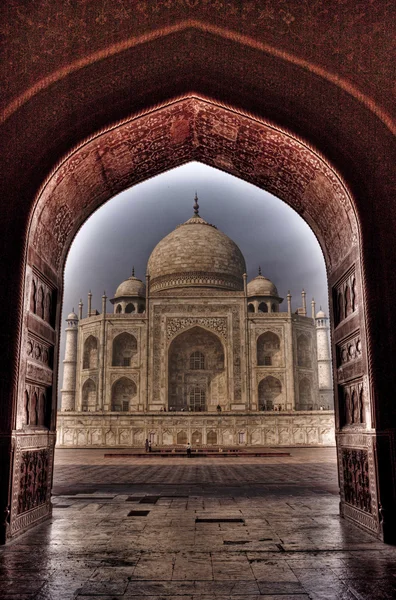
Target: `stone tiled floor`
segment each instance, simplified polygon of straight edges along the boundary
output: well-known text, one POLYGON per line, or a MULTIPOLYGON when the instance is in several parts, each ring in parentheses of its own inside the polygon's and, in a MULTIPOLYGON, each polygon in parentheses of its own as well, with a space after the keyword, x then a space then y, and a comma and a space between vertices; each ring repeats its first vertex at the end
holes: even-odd
POLYGON ((58 450, 56 454, 53 519, 0 549, 0 598, 19 600, 119 599, 172 600, 256 600, 260 598, 271 600, 335 599, 352 600, 396 599, 396 549, 383 544, 339 518, 335 455, 332 449, 309 450, 293 449, 290 457, 198 458, 104 458, 101 451, 58 450))

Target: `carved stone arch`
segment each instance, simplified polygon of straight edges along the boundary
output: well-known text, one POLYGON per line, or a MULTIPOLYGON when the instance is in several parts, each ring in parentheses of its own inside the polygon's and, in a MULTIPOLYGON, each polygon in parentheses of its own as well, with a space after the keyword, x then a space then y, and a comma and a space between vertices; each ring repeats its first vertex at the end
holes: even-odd
POLYGON ((113 382, 111 389, 111 410, 117 412, 129 412, 137 408, 136 406, 138 402, 137 391, 137 387, 134 380, 126 376, 120 377, 113 382))
POLYGON ((248 306, 248 313, 253 313, 255 312, 255 308, 253 303, 249 303, 248 306))
POLYGON ((99 343, 97 337, 91 334, 84 340, 83 355, 83 369, 94 369, 98 368, 99 354, 99 343))
MULTIPOLYGON (((273 193, 296 209, 305 219, 317 235, 324 253, 328 270, 330 286, 334 287, 343 270, 353 264, 357 265, 359 278, 357 294, 361 294, 362 273, 357 221, 354 206, 347 187, 338 173, 318 152, 296 136, 271 123, 203 98, 191 96, 155 108, 155 118, 162 136, 161 147, 156 149, 154 159, 152 134, 142 141, 143 147, 137 158, 133 153, 141 128, 149 123, 154 114, 151 110, 132 117, 84 142, 53 170, 50 178, 41 188, 28 230, 28 267, 44 265, 48 273, 53 273, 54 285, 61 287, 63 265, 71 240, 83 221, 103 202, 119 191, 153 175, 194 158, 244 179, 273 193), (182 118, 184 135, 180 138, 168 124, 182 118), (274 149, 284 162, 284 168, 278 169, 279 162, 274 155, 274 149), (72 193, 76 181, 80 182, 79 193, 72 193), (228 123, 226 139, 224 133, 225 117, 228 123), (249 151, 242 151, 247 144, 251 144, 249 151), (130 160, 122 161, 127 151, 130 160), (133 168, 139 158, 139 169, 133 168), (273 168, 270 164, 271 157, 275 159, 273 168), (83 176, 89 172, 93 175, 89 178, 83 176), (329 220, 335 226, 329 227, 329 220), (199 146, 194 142, 200 140, 199 146)), ((373 512, 366 521, 373 532, 380 532, 378 507, 375 502, 376 483, 374 474, 372 478, 373 512)), ((372 327, 373 312, 365 322, 363 311, 366 307, 365 300, 357 322, 363 326, 372 327)), ((366 375, 372 376, 372 356, 368 355, 366 375)), ((345 510, 345 515, 353 518, 351 510, 345 510)), ((370 378, 368 404, 371 399, 371 382, 370 378)), ((55 329, 60 329, 58 317, 55 329)), ((370 331, 370 341, 373 335, 373 327, 370 331)), ((370 462, 374 473, 376 465, 370 462)), ((21 354, 21 364, 25 357, 21 354)))
POLYGON ((116 335, 113 340, 112 351, 112 366, 129 367, 132 361, 138 350, 138 343, 136 338, 132 333, 125 331, 116 335))

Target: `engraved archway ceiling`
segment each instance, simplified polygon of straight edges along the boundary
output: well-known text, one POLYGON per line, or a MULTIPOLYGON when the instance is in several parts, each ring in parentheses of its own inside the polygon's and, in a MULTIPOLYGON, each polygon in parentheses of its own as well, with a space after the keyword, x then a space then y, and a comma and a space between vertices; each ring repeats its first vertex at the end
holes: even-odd
POLYGON ((89 214, 109 198, 126 188, 170 168, 191 160, 198 160, 249 181, 271 192, 291 205, 312 227, 320 240, 330 270, 336 268, 352 246, 358 243, 357 226, 351 200, 340 179, 321 157, 300 140, 274 126, 197 97, 190 97, 175 102, 119 125, 93 138, 70 155, 53 175, 44 189, 34 213, 31 231, 31 243, 38 254, 56 271, 61 267, 72 237, 89 214), (329 227, 330 222, 338 225, 329 227))
POLYGON ((218 33, 224 37, 245 38, 249 44, 261 43, 293 56, 298 60, 344 78, 363 93, 391 111, 394 104, 392 89, 395 74, 394 55, 396 32, 396 10, 393 0, 370 0, 339 0, 335 2, 320 0, 305 2, 298 0, 251 0, 244 2, 237 0, 105 0, 98 2, 83 0, 65 0, 61 3, 50 0, 37 0, 33 3, 22 0, 3 0, 0 9, 0 40, 3 53, 0 69, 1 79, 5 84, 2 90, 2 106, 6 107, 10 100, 24 95, 27 90, 46 77, 62 76, 62 70, 67 71, 74 62, 83 61, 87 64, 113 51, 141 42, 158 31, 169 32, 190 25, 218 33))

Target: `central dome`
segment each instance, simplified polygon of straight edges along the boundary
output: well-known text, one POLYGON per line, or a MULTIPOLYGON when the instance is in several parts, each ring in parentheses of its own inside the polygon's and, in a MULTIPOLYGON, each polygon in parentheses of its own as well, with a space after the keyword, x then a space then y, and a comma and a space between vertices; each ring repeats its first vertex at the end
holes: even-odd
POLYGON ((159 291, 165 289, 192 286, 216 288, 243 291, 243 275, 246 271, 246 266, 244 258, 238 246, 226 235, 200 217, 198 213, 197 197, 195 197, 194 216, 178 227, 159 242, 151 254, 147 266, 150 277, 150 288, 151 292, 159 291))

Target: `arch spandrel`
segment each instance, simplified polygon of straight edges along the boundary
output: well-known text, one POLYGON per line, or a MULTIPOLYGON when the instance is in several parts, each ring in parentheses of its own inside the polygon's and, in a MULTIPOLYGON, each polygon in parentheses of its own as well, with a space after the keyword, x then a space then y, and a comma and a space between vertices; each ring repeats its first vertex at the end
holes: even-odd
POLYGON ((30 230, 29 243, 55 271, 59 271, 75 233, 92 212, 112 196, 135 184, 183 163, 196 160, 225 171, 267 190, 286 202, 300 214, 312 228, 321 244, 329 271, 335 269, 358 242, 358 228, 351 198, 346 187, 338 175, 319 154, 299 139, 267 122, 236 111, 200 97, 186 97, 119 124, 87 141, 67 157, 49 179, 43 188, 34 211, 30 230), (339 223, 337 229, 329 225, 335 222, 339 223))

